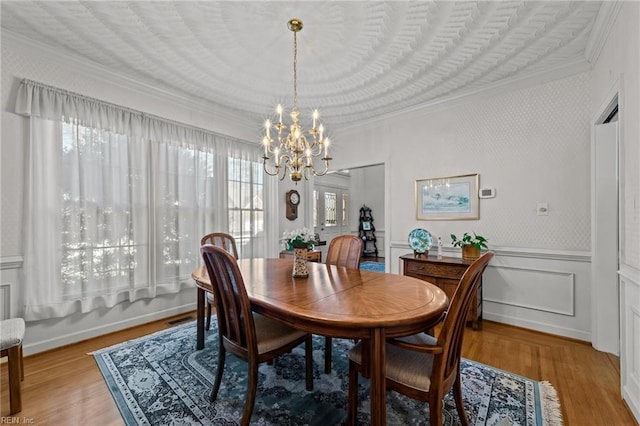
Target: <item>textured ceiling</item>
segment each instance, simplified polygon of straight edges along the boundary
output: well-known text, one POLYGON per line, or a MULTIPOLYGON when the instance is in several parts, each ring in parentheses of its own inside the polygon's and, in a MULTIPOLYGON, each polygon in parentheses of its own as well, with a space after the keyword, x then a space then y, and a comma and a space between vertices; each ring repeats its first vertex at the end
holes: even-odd
POLYGON ((585 60, 585 51, 595 19, 601 6, 601 2, 523 1, 398 1, 390 2, 358 1, 340 2, 202 1, 85 1, 3 1, 1 5, 2 27, 16 34, 86 59, 110 70, 164 90, 200 99, 257 117, 265 117, 273 112, 276 103, 291 105, 293 36, 285 24, 290 17, 303 19, 304 29, 298 35, 298 105, 304 114, 317 106, 328 126, 394 113, 504 81, 585 60))

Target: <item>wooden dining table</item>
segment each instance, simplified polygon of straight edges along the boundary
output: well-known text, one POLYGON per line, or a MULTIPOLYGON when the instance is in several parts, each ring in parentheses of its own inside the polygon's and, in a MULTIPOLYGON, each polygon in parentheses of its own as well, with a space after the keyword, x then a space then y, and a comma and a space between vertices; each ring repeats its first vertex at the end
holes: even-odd
MULTIPOLYGON (((449 303, 447 295, 435 285, 415 278, 394 274, 373 272, 308 262, 309 276, 305 278, 295 278, 291 277, 293 262, 289 259, 271 259, 256 258, 238 260, 252 308, 256 312, 313 334, 334 337, 362 339, 368 343, 370 368, 370 395, 371 425, 386 425, 385 338, 404 336, 424 331, 440 320, 449 303)), ((191 273, 197 287, 197 349, 204 348, 204 332, 205 292, 213 292, 206 268, 202 266, 191 273)))

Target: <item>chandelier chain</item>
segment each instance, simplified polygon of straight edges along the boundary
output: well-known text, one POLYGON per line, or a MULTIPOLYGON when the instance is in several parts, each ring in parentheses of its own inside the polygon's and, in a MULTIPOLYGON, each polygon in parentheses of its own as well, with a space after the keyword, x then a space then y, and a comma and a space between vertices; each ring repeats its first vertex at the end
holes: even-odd
POLYGON ((294 32, 294 44, 293 67, 293 110, 297 110, 297 32, 294 32))

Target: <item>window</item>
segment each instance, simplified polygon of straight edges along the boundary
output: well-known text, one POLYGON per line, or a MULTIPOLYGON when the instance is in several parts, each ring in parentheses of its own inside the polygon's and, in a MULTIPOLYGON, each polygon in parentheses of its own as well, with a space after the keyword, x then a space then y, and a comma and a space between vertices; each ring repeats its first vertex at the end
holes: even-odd
MULTIPOLYGON (((18 91, 30 120, 31 134, 25 193, 25 319, 32 321, 65 316, 158 295, 177 292, 186 287, 194 287, 190 272, 201 263, 199 249, 201 236, 217 230, 229 232, 237 238, 242 255, 265 257, 274 253, 277 245, 265 237, 265 228, 273 233, 276 216, 272 215, 266 225, 263 204, 265 184, 258 154, 253 145, 130 110, 24 80, 18 91), (61 120, 57 106, 64 103, 66 116, 61 120), (30 106, 37 106, 37 114, 32 113, 30 106)), ((265 183, 271 193, 275 192, 272 184, 265 183)))
POLYGON ((234 158, 228 159, 229 229, 230 233, 236 240, 239 257, 254 257, 255 248, 252 243, 255 237, 264 234, 263 185, 264 172, 260 163, 234 158))
POLYGON ((335 186, 315 184, 313 192, 313 222, 316 232, 322 232, 326 233, 321 237, 327 237, 333 234, 340 235, 338 234, 349 232, 349 196, 348 189, 335 186))
POLYGON ((136 184, 144 170, 145 159, 127 157, 131 145, 127 136, 77 125, 62 124, 62 165, 60 169, 61 241, 61 263, 60 267, 63 297, 72 299, 87 294, 97 294, 107 288, 129 289, 133 283, 146 284, 147 279, 137 279, 138 269, 147 265, 148 241, 142 238, 142 225, 137 217, 148 214, 148 189, 136 184), (88 282, 94 283, 87 287, 88 282))
POLYGON ((324 224, 328 227, 337 225, 337 205, 336 207, 337 199, 337 194, 334 192, 324 192, 325 197, 324 202, 325 200, 325 219, 324 224))
POLYGON ((349 205, 348 201, 349 195, 343 192, 342 197, 342 225, 344 226, 349 224, 348 215, 348 209, 349 205))
POLYGON ((318 191, 314 189, 313 191, 312 208, 313 220, 313 224, 314 228, 319 226, 319 218, 318 203, 319 193, 318 191))

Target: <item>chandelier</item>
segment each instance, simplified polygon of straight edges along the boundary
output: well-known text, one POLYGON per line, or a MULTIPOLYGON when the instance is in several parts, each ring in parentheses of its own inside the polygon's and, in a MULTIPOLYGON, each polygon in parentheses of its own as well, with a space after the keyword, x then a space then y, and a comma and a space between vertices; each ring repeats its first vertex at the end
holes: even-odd
POLYGON ((328 155, 329 138, 325 137, 325 130, 319 119, 319 113, 316 108, 312 114, 312 127, 305 133, 299 122, 299 112, 297 108, 297 33, 303 29, 303 22, 295 17, 288 21, 288 28, 294 33, 293 44, 294 49, 293 58, 293 105, 290 113, 291 123, 288 127, 283 122, 283 105, 277 104, 276 111, 279 120, 273 124, 270 119, 265 121, 265 134, 262 141, 264 147, 263 164, 265 172, 272 176, 280 176, 280 180, 284 179, 288 171, 291 180, 298 183, 303 177, 308 180, 311 174, 321 177, 327 173, 330 159, 328 155), (314 163, 314 158, 321 156, 324 166, 324 170, 318 171, 314 163), (272 136, 272 130, 276 141, 272 136))

